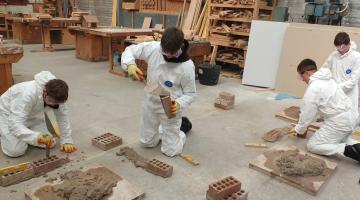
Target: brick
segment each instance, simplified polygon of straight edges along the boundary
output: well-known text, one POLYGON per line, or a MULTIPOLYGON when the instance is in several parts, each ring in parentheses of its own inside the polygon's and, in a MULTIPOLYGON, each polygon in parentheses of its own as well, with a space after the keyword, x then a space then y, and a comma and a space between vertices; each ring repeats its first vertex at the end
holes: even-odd
POLYGON ((166 178, 171 176, 173 171, 173 167, 163 162, 156 159, 152 159, 152 160, 147 162, 147 168, 146 170, 156 175, 166 178))
POLYGON ((216 200, 220 200, 231 195, 236 192, 240 191, 241 187, 241 182, 231 176, 230 176, 220 180, 209 185, 209 188, 207 196, 209 196, 213 199, 216 200))
POLYGON ((214 106, 222 109, 229 110, 227 109, 232 109, 234 107, 235 97, 234 95, 226 92, 222 92, 218 95, 220 96, 215 100, 214 106))
POLYGON ((224 198, 224 200, 247 200, 248 194, 248 193, 243 190, 236 192, 229 196, 224 198))
POLYGON ((35 175, 39 175, 44 174, 55 169, 60 167, 64 164, 68 162, 69 162, 69 160, 62 158, 57 157, 56 155, 53 155, 48 158, 41 159, 33 162, 32 165, 34 169, 35 175))
POLYGON ((111 133, 106 133, 102 135, 94 138, 92 140, 92 144, 97 147, 105 151, 110 149, 121 145, 122 143, 122 138, 111 133))
POLYGON ((221 99, 234 102, 235 100, 235 96, 233 94, 226 92, 220 92, 219 97, 221 99))
MULTIPOLYGON (((243 190, 236 192, 226 197, 219 199, 222 200, 247 200, 248 196, 248 193, 243 190)), ((209 191, 207 191, 206 198, 208 200, 218 200, 213 198, 212 197, 209 193, 209 191)))
POLYGON ((34 171, 33 167, 30 167, 30 168, 20 171, 3 174, 1 177, 1 186, 5 187, 6 186, 12 185, 28 180, 34 177, 34 171))
POLYGON ((219 98, 218 97, 215 101, 214 106, 222 109, 228 110, 233 108, 234 106, 234 102, 230 102, 230 101, 219 98))

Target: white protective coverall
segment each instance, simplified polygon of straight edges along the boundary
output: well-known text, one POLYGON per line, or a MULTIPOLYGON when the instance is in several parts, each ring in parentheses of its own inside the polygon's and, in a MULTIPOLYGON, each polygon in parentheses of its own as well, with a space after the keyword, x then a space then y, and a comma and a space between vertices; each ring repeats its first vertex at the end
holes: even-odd
POLYGON ((322 155, 343 155, 345 149, 345 145, 351 145, 355 143, 351 136, 351 134, 356 125, 356 116, 355 112, 352 108, 352 104, 349 98, 332 78, 330 70, 326 68, 321 68, 311 76, 308 87, 303 98, 303 103, 301 107, 301 112, 298 124, 296 125, 295 129, 297 133, 303 134, 309 125, 315 118, 319 112, 324 118, 323 125, 314 134, 309 140, 307 144, 307 149, 311 152, 322 155))
POLYGON ((343 90, 353 103, 353 107, 356 113, 357 119, 359 116, 358 105, 359 91, 358 84, 360 73, 360 53, 356 51, 357 47, 355 42, 351 41, 351 43, 349 51, 343 55, 342 55, 336 50, 330 54, 330 55, 322 66, 323 67, 330 69, 333 78, 336 82, 343 90))
POLYGON ((180 104, 180 109, 174 118, 168 119, 164 112, 159 96, 154 95, 147 93, 145 95, 145 100, 143 104, 140 132, 140 141, 144 147, 154 147, 158 145, 160 138, 162 143, 161 150, 165 155, 172 157, 181 153, 186 140, 186 136, 180 129, 182 119, 182 110, 188 106, 193 100, 196 94, 194 64, 190 59, 184 62, 176 63, 170 62, 166 62, 161 52, 162 52, 160 42, 156 41, 151 42, 146 42, 127 47, 122 54, 121 62, 124 69, 127 70, 127 65, 131 64, 135 64, 135 59, 140 59, 146 61, 148 65, 147 72, 147 82, 157 82, 163 87, 169 91, 171 95, 171 99, 175 100, 180 104), (160 124, 162 128, 159 129, 160 124), (170 82, 171 84, 165 84, 170 82))
POLYGON ((60 138, 60 144, 70 143, 73 144, 73 143, 69 121, 67 115, 67 108, 65 104, 60 104, 58 109, 53 109, 48 106, 44 107, 43 94, 43 90, 46 83, 50 80, 55 79, 54 75, 47 71, 42 71, 34 76, 34 80, 20 83, 17 84, 8 89, 0 98, 0 123, 1 143, 2 151, 7 155, 11 157, 17 157, 24 154, 29 144, 35 146, 45 147, 42 145, 37 145, 37 135, 46 133, 50 134, 46 126, 44 112, 52 109, 53 111, 62 134, 60 138))

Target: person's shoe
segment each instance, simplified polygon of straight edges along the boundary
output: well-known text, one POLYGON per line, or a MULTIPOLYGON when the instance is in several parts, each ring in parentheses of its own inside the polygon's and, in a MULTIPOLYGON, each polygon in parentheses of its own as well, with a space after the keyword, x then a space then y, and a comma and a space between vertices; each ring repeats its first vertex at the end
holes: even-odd
POLYGON ((192 129, 192 124, 188 118, 186 117, 182 117, 182 121, 180 129, 182 131, 186 134, 187 133, 192 129))
POLYGON ((347 145, 345 148, 344 154, 345 156, 353 159, 358 161, 359 163, 360 161, 360 143, 356 143, 358 144, 351 145, 347 145))

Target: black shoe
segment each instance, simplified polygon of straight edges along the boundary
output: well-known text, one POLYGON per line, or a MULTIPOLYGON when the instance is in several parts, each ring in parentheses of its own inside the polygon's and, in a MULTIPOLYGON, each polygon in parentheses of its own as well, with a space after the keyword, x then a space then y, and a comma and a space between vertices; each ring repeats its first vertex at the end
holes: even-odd
POLYGON ((192 124, 188 118, 186 117, 182 117, 182 121, 180 129, 182 131, 186 134, 187 133, 192 129, 192 124))
POLYGON ((344 155, 347 157, 351 158, 360 162, 360 143, 356 143, 358 144, 351 145, 347 145, 345 148, 344 155))

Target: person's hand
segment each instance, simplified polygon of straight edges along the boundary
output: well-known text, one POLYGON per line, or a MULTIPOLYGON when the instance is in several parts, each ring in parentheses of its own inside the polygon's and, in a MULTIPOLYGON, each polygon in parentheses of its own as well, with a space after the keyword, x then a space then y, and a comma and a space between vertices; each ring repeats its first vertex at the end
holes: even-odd
POLYGON ((171 114, 176 115, 176 114, 179 110, 180 108, 180 104, 175 100, 172 101, 171 110, 171 114))
POLYGON ((62 145, 61 144, 60 151, 63 152, 68 153, 72 153, 76 151, 77 149, 74 144, 66 143, 62 145))
POLYGON ((135 80, 140 80, 139 76, 140 77, 143 77, 144 75, 142 71, 138 68, 136 64, 131 64, 127 66, 128 68, 128 75, 135 80))
POLYGON ((295 127, 291 129, 289 133, 294 136, 297 136, 298 134, 295 129, 295 127))
POLYGON ((37 143, 43 145, 50 146, 48 147, 52 146, 53 140, 53 139, 52 135, 48 134, 40 134, 37 138, 37 143))

